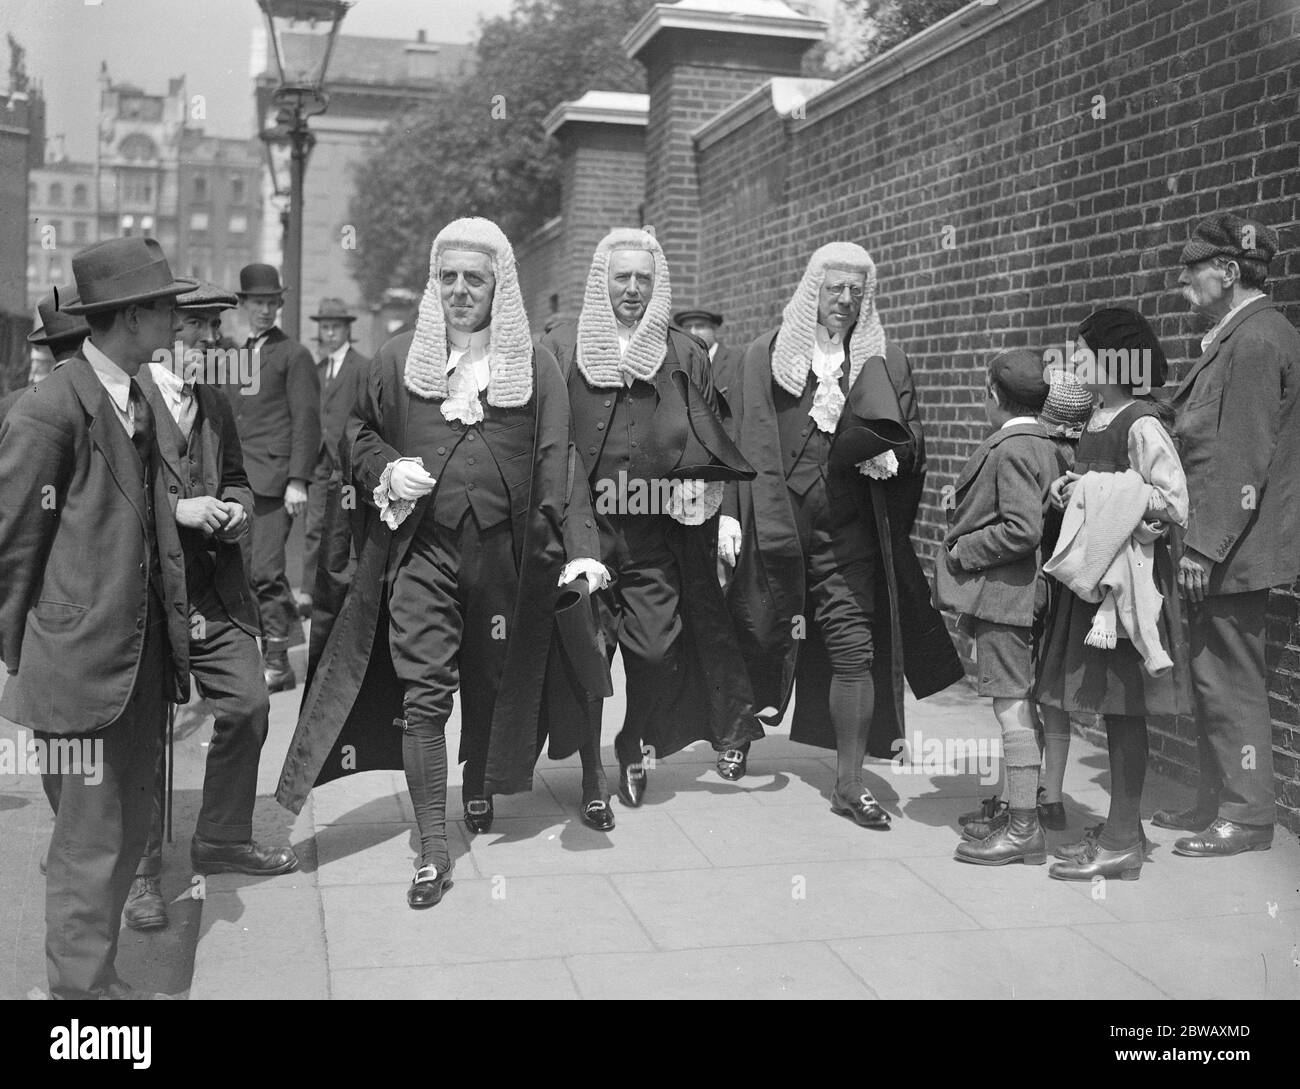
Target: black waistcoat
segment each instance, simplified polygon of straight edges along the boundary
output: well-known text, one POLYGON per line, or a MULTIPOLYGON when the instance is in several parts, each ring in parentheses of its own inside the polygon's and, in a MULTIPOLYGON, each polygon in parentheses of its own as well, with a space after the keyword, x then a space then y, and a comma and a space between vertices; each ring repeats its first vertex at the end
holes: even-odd
POLYGON ((600 435, 599 446, 590 444, 583 452, 591 481, 608 480, 617 482, 621 471, 629 479, 655 480, 667 478, 677 464, 686 441, 689 425, 685 407, 679 396, 661 396, 667 380, 662 368, 654 383, 638 380, 621 389, 600 390, 588 387, 575 366, 576 378, 569 378, 575 435, 600 435))
POLYGON ((1090 431, 1085 427, 1076 448, 1074 471, 1081 474, 1091 471, 1112 472, 1122 472, 1131 468, 1128 452, 1128 433, 1133 423, 1143 416, 1159 414, 1151 403, 1139 400, 1125 407, 1101 431, 1090 431))
MULTIPOLYGON (((773 383, 773 401, 777 415, 783 465, 788 487, 797 495, 804 496, 816 482, 827 478, 827 467, 833 436, 822 431, 808 414, 813 405, 817 384, 816 376, 809 372, 801 397, 795 398, 778 384, 773 383)), ((847 363, 840 381, 841 390, 848 395, 847 363)))
MULTIPOLYGON (((157 414, 156 426, 159 448, 174 457, 180 470, 183 500, 205 495, 203 455, 200 437, 203 414, 195 396, 196 413, 188 442, 169 411, 157 414)), ((209 583, 215 570, 215 545, 212 538, 205 536, 201 531, 177 525, 185 561, 186 578, 191 600, 197 598, 196 587, 209 583)))
POLYGON ((489 529, 511 518, 511 495, 517 488, 528 488, 532 469, 534 407, 531 403, 519 408, 496 408, 484 402, 485 419, 471 426, 445 420, 441 411, 442 403, 414 397, 410 398, 407 422, 407 456, 420 456, 427 471, 438 480, 431 502, 425 506, 423 526, 433 522, 450 529, 458 527, 467 510, 472 510, 480 528, 489 529))

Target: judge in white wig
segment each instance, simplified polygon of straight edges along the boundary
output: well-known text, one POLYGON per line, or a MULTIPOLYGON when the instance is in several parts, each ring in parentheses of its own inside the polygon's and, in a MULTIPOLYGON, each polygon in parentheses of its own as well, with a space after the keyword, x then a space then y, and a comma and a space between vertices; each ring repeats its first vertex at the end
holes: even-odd
MULTIPOLYGON (((559 324, 543 338, 567 375, 577 449, 585 462, 601 534, 602 560, 617 576, 598 598, 608 654, 621 647, 627 680, 627 714, 614 744, 619 765, 618 792, 625 806, 640 806, 652 763, 701 738, 723 752, 763 735, 750 703, 744 665, 716 578, 715 549, 717 516, 724 482, 753 475, 722 427, 707 348, 672 321, 668 262, 651 229, 621 228, 610 232, 595 249, 578 322, 559 324)), ((584 761, 584 820, 600 830, 614 826, 601 765, 584 761)))
POLYGON ((465 821, 471 832, 487 832, 493 821, 492 794, 530 790, 539 737, 549 736, 551 756, 563 757, 592 742, 590 704, 608 693, 607 663, 601 654, 587 594, 607 580, 585 481, 575 474, 567 391, 552 354, 531 344, 510 244, 495 223, 463 218, 448 225, 433 242, 428 283, 415 329, 384 343, 371 366, 368 386, 340 444, 341 469, 360 501, 352 528, 359 547, 355 575, 341 603, 318 603, 313 660, 304 703, 277 797, 296 812, 312 786, 355 770, 404 768, 419 831, 420 854, 407 903, 420 909, 439 903, 453 870, 446 833, 447 757, 443 733, 456 691, 460 692, 465 821))
MULTIPOLYGON (((751 342, 729 399, 737 445, 759 475, 728 487, 719 528, 719 556, 733 571, 727 599, 738 624, 757 706, 783 716, 799 681, 791 739, 837 751, 837 775, 830 808, 867 828, 888 829, 891 816, 866 787, 862 767, 865 754, 893 757, 902 728, 904 670, 918 698, 961 680, 963 672, 940 614, 935 610, 909 536, 924 474, 924 444, 910 367, 901 348, 888 342, 876 310, 876 268, 865 248, 837 241, 815 251, 778 327, 751 342)), ((724 760, 744 763, 745 751, 724 755, 724 760)))

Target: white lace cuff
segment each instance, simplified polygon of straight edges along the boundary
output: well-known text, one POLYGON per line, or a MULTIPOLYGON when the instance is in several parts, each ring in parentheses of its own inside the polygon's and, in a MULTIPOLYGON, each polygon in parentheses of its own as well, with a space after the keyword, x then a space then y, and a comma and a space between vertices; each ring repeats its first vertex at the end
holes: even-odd
POLYGON ((899 464, 896 454, 890 449, 881 454, 858 463, 857 467, 862 474, 875 479, 888 479, 897 475, 899 470, 899 464))
POLYGON ((387 464, 380 477, 379 483, 373 492, 373 499, 379 511, 382 521, 392 530, 396 530, 414 508, 416 501, 398 498, 390 492, 390 480, 394 467, 401 462, 414 462, 423 467, 422 457, 400 458, 387 464))
POLYGON ((722 482, 707 482, 699 480, 684 480, 676 482, 670 490, 665 512, 681 524, 691 526, 701 525, 719 511, 723 501, 724 487, 722 482))
POLYGON ((567 563, 562 571, 559 582, 559 586, 564 586, 584 575, 588 575, 595 589, 602 589, 609 585, 611 576, 607 568, 597 560, 590 558, 578 558, 567 563))

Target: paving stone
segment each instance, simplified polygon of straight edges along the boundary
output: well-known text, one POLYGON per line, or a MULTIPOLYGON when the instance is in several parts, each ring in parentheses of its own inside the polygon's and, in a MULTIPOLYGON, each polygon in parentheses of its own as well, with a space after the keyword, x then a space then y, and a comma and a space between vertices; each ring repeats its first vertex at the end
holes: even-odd
MULTIPOLYGON (((407 885, 413 877, 418 856, 418 845, 413 824, 404 822, 387 824, 346 824, 328 825, 318 829, 315 839, 319 860, 315 881, 321 886, 342 885, 407 885)), ((459 823, 448 821, 448 845, 455 864, 468 877, 476 876, 463 829, 459 823)))
MULTIPOLYGON (((332 972, 330 977, 331 997, 335 999, 430 1000, 509 1000, 524 997, 545 996, 547 1000, 577 999, 579 995, 564 961, 557 958, 534 959, 462 965, 446 964, 404 967, 348 969, 332 972)), ((642 958, 648 954, 633 954, 642 958)))

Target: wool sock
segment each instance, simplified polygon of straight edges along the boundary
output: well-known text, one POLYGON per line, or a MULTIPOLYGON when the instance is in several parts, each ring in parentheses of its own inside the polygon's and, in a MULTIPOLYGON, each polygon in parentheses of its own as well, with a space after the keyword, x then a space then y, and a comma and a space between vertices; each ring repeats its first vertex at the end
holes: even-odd
POLYGON ((862 782, 862 765, 866 752, 868 736, 874 712, 874 682, 869 670, 856 677, 832 676, 829 690, 830 716, 836 738, 837 760, 837 790, 843 799, 852 800, 864 793, 870 793, 862 782))
POLYGON ((994 702, 994 711, 1002 733, 1003 760, 1006 767, 1005 799, 1012 809, 1026 810, 1035 809, 1039 770, 1041 755, 1028 700, 997 698, 994 702))
POLYGON ((420 840, 420 866, 435 865, 441 874, 451 867, 446 830, 446 803, 448 768, 445 740, 442 725, 410 723, 403 735, 403 764, 420 840))
POLYGON ((1146 717, 1140 716, 1105 715, 1111 782, 1111 798, 1109 812, 1098 844, 1103 848, 1114 851, 1129 849, 1139 842, 1141 833, 1140 808, 1148 757, 1148 735, 1146 717))
POLYGON ((1061 709, 1039 704, 1038 709, 1043 728, 1043 762, 1039 785, 1044 788, 1042 801, 1048 803, 1062 801, 1064 775, 1068 761, 1071 736, 1069 714, 1061 709))

